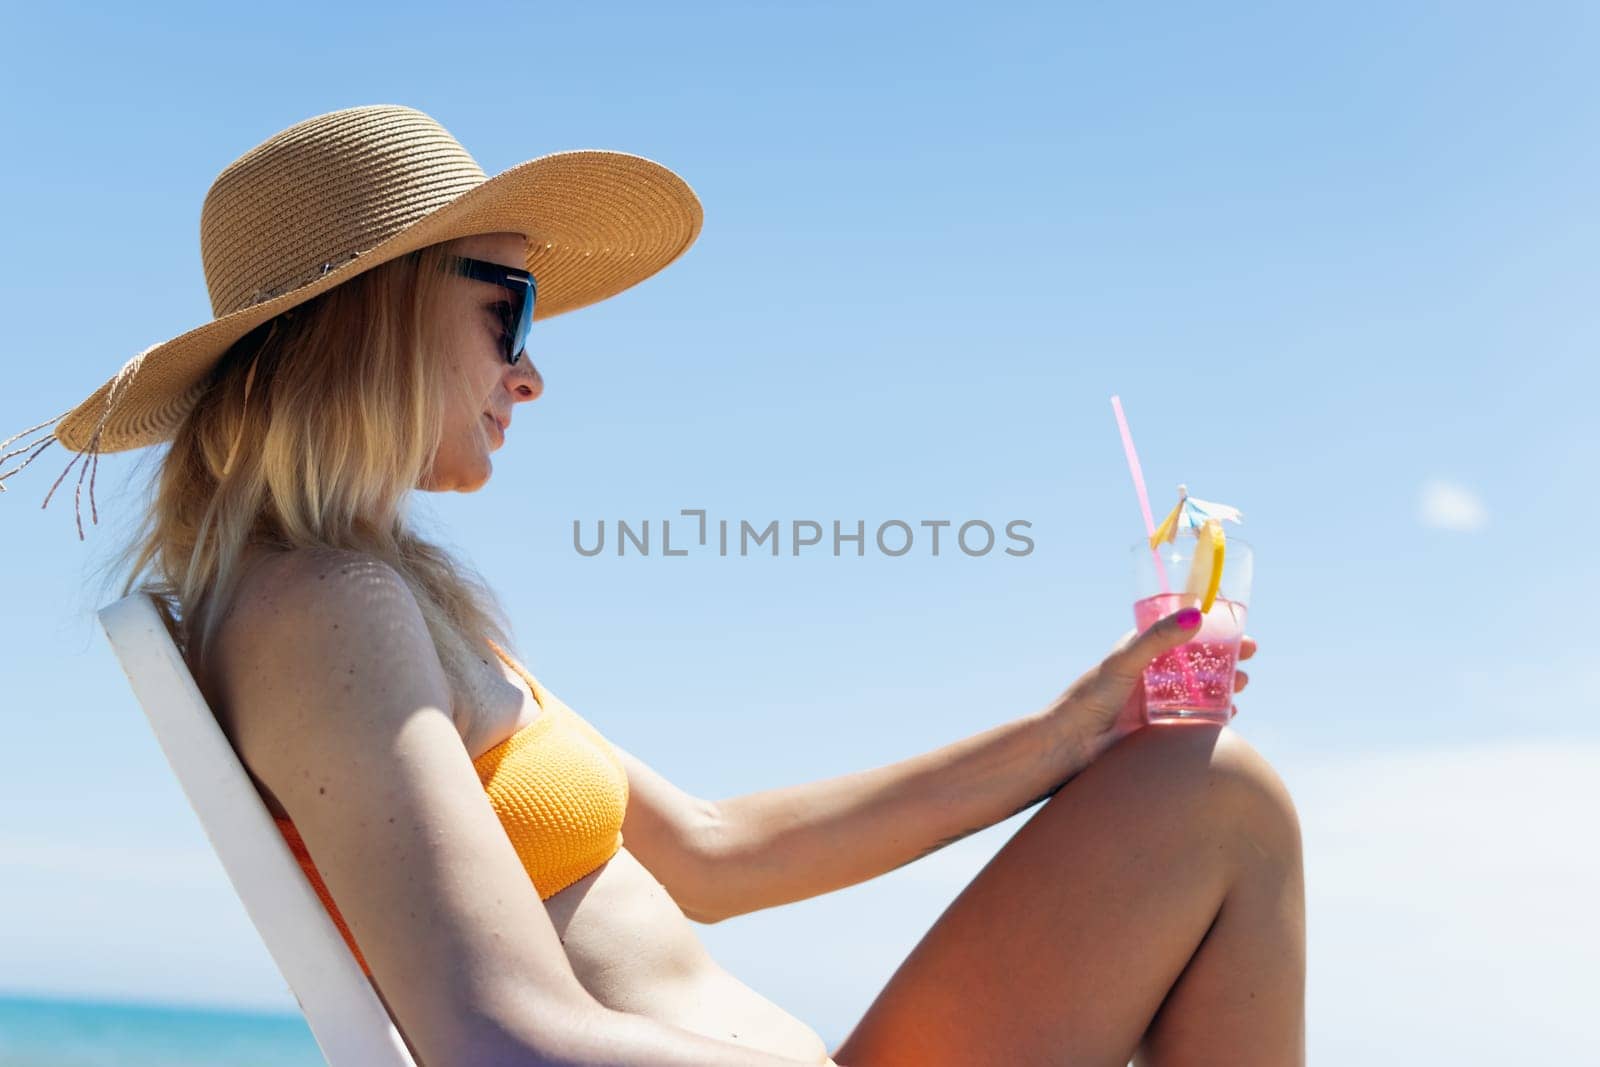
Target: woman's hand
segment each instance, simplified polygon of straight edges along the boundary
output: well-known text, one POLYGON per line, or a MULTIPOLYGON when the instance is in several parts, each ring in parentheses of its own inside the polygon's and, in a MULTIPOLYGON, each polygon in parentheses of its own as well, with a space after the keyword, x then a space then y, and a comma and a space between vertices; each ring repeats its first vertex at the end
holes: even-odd
MULTIPOLYGON (((1142 672, 1155 658, 1189 640, 1198 631, 1198 609, 1187 609, 1195 612, 1192 622, 1186 627, 1179 622, 1186 612, 1180 611, 1158 620, 1146 631, 1129 630, 1102 662, 1075 681, 1050 707, 1048 714, 1059 721, 1081 755, 1083 767, 1124 737, 1145 726, 1146 697, 1142 672)), ((1254 655, 1258 645, 1248 634, 1241 639, 1239 659, 1244 661, 1254 655)), ((1233 690, 1237 694, 1248 684, 1248 673, 1236 669, 1233 690)))

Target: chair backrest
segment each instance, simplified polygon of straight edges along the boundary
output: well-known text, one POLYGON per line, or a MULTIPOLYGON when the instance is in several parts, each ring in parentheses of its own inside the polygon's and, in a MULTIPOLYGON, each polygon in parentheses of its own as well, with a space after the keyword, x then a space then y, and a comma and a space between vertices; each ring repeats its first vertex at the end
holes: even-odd
POLYGON ((101 609, 98 616, 163 751, 247 913, 300 1006, 315 1039, 331 1067, 417 1067, 406 1044, 278 830, 271 815, 205 701, 150 596, 138 592, 101 609))

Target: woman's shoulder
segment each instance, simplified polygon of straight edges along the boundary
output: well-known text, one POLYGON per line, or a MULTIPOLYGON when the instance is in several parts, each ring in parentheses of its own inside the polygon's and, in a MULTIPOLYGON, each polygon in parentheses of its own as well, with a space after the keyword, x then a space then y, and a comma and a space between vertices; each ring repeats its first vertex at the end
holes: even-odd
POLYGON ((264 640, 300 645, 309 625, 315 623, 322 640, 343 643, 410 625, 423 626, 420 608, 409 585, 394 567, 376 556, 355 550, 318 547, 264 551, 243 560, 229 609, 218 628, 217 648, 257 647, 264 640), (342 629, 348 636, 334 637, 342 629))
POLYGON ((419 611, 409 586, 392 565, 371 554, 355 550, 321 547, 287 549, 258 549, 242 557, 230 601, 217 629, 217 649, 241 639, 252 645, 263 638, 292 637, 300 631, 295 622, 331 614, 354 614, 357 622, 375 624, 381 620, 367 617, 370 611, 413 614, 419 611))
POLYGON ((351 550, 307 548, 261 554, 246 566, 206 658, 218 716, 233 742, 249 746, 255 718, 276 719, 273 706, 286 687, 339 686, 388 675, 430 688, 445 684, 442 668, 412 589, 394 568, 375 556, 351 550))

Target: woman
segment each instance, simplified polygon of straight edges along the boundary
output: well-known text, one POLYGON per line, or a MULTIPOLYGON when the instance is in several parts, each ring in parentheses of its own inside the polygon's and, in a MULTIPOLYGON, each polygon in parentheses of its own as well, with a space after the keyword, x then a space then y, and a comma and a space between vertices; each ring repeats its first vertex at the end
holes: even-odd
POLYGON ((662 269, 694 242, 702 217, 692 190, 664 167, 616 152, 555 153, 488 178, 438 123, 413 109, 387 106, 337 110, 290 127, 232 163, 211 187, 202 215, 202 253, 216 318, 137 357, 26 450, 28 462, 57 440, 86 458, 77 487, 97 454, 168 442, 145 524, 125 554, 127 587, 156 594, 206 698, 420 1064, 938 1065, 943 1064, 1289 1064, 1303 1062, 1303 895, 1297 819, 1272 769, 1231 732, 1201 725, 1141 729, 1143 665, 1192 634, 1199 613, 1182 611, 1133 636, 1044 706, 951 745, 883 768, 715 803, 688 794, 602 735, 522 668, 489 589, 409 525, 411 490, 475 492, 488 482, 518 405, 539 398, 543 382, 523 351, 529 322, 609 297, 662 269), (720 968, 699 943, 690 920, 706 923, 836 890, 892 870, 1041 801, 1046 801, 937 920, 839 1049, 720 968))

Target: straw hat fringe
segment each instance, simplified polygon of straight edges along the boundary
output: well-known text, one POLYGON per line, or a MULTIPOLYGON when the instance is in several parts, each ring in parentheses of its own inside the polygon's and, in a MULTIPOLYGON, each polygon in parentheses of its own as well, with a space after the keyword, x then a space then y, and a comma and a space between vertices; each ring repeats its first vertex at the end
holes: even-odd
MULTIPOLYGON (((145 357, 159 345, 152 345, 134 357, 114 376, 98 421, 85 450, 75 454, 52 485, 40 507, 46 509, 56 490, 78 460, 87 458, 80 470, 74 493, 75 521, 80 542, 85 539, 81 514, 81 502, 84 474, 88 473, 92 524, 98 525, 98 513, 94 495, 95 476, 97 472, 101 435, 106 419, 136 374, 145 357)), ((0 463, 30 449, 35 449, 24 461, 9 471, 0 472, 0 492, 5 491, 4 480, 24 469, 52 444, 58 441, 53 431, 43 438, 33 440, 17 449, 0 456, 0 463)), ((74 409, 69 410, 1 442, 0 449, 36 431, 56 424, 74 409)))

